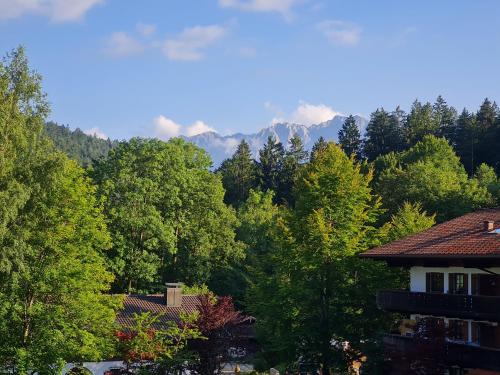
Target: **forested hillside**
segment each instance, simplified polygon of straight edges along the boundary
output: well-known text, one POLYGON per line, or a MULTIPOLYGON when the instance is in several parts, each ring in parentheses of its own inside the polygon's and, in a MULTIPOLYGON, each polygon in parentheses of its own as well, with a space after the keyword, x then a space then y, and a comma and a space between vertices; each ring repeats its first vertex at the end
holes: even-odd
POLYGON ((86 167, 92 164, 92 162, 106 156, 110 150, 118 144, 118 141, 105 140, 92 135, 88 135, 78 128, 75 130, 71 130, 68 126, 60 125, 54 122, 47 122, 45 125, 45 131, 48 136, 53 142, 55 146, 58 150, 62 151, 72 159, 76 160, 81 165, 86 167))
MULTIPOLYGON (((254 362, 258 370, 293 367, 299 359, 320 365, 324 373, 347 373, 353 360, 365 359, 366 374, 384 374, 380 361, 381 333, 395 325, 398 318, 376 308, 375 292, 381 289, 404 288, 408 282, 408 273, 358 256, 369 248, 421 231, 435 224, 475 210, 500 204, 500 183, 494 167, 498 168, 500 115, 495 103, 486 99, 475 114, 464 110, 460 116, 439 97, 435 104, 414 102, 409 115, 398 109, 390 113, 380 108, 373 113, 363 138, 353 116, 348 117, 340 130, 338 144, 320 138, 308 153, 300 137, 293 137, 286 146, 269 137, 255 160, 246 141, 242 141, 232 157, 224 161, 218 171, 211 171, 212 160, 206 151, 177 137, 168 141, 135 138, 116 144, 53 124, 44 126, 49 109, 41 88, 41 77, 30 69, 22 47, 9 54, 0 67, 0 332, 0 373, 51 373, 68 361, 84 361, 114 358, 117 348, 112 326, 121 303, 116 294, 148 294, 162 292, 166 282, 183 282, 194 288, 211 291, 220 296, 232 296, 246 313, 255 317, 260 350, 254 362), (57 149, 93 168, 84 169, 57 149)), ((188 357, 178 357, 184 366, 188 357)))

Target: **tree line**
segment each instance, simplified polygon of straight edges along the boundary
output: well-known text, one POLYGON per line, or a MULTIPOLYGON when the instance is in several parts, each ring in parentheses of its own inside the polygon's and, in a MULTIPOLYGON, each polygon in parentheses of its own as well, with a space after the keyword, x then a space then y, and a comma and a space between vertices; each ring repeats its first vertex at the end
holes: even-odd
MULTIPOLYGON (((232 295, 238 307, 257 319, 256 330, 261 350, 255 360, 258 369, 295 367, 299 361, 319 365, 324 374, 333 372, 348 373, 353 363, 368 358, 364 366, 370 374, 383 373, 380 363, 380 335, 397 322, 393 316, 376 309, 374 291, 385 288, 405 288, 409 274, 356 256, 366 249, 428 228, 434 224, 473 210, 498 204, 500 187, 494 164, 476 164, 471 174, 463 165, 463 158, 448 137, 418 129, 435 129, 435 123, 420 115, 399 116, 398 141, 391 144, 385 137, 391 120, 379 122, 381 110, 374 112, 363 141, 349 117, 339 135, 339 144, 320 139, 308 154, 297 136, 285 147, 270 137, 255 161, 244 141, 216 172, 211 171, 211 160, 205 151, 180 139, 164 141, 136 138, 113 145, 105 158, 94 161, 85 169, 62 153, 47 136, 43 126, 49 110, 40 75, 30 69, 22 47, 7 55, 0 65, 0 323, 0 365, 18 373, 54 373, 66 361, 96 360, 113 356, 119 350, 128 353, 149 336, 139 335, 137 339, 122 335, 117 350, 115 316, 121 305, 120 295, 128 293, 155 293, 163 290, 165 282, 179 281, 213 291, 218 296, 232 295), (385 148, 368 156, 371 132, 380 136, 385 148)), ((167 354, 177 353, 166 335, 161 343, 146 341, 142 345, 160 348, 167 354)), ((182 342, 199 338, 199 332, 173 329, 182 342)), ((474 114, 474 128, 485 115, 474 114)), ((482 160, 474 150, 474 164, 482 160)), ((431 106, 433 120, 438 110, 431 106)), ((455 128, 459 118, 448 123, 455 128)))

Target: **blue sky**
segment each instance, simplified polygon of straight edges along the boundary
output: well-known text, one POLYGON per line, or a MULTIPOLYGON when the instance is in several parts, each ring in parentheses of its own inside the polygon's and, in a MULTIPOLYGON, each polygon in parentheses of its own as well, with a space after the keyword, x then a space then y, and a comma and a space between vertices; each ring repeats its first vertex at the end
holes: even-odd
POLYGON ((415 98, 425 101, 442 94, 450 104, 475 110, 484 98, 500 99, 500 2, 495 0, 401 1, 251 0, 0 0, 0 50, 3 54, 20 44, 25 46, 32 66, 42 74, 52 108, 51 120, 118 139, 136 136, 157 136, 164 138, 180 134, 195 134, 210 128, 224 134, 256 131, 278 119, 311 123, 330 117, 337 112, 368 115, 379 106, 392 109, 399 104, 406 110, 415 98))

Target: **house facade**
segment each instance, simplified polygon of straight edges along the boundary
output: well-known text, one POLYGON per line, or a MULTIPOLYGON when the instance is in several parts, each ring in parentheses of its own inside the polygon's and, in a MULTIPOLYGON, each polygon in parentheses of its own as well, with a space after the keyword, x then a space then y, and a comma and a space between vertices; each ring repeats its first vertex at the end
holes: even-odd
POLYGON ((384 342, 390 353, 415 351, 415 345, 429 342, 429 340, 418 340, 419 333, 415 332, 419 322, 434 322, 436 326, 444 326, 441 352, 449 374, 489 375, 500 374, 500 209, 490 209, 471 213, 450 221, 435 226, 423 232, 368 251, 362 257, 385 261, 391 266, 408 268, 410 275, 410 283, 409 290, 382 290, 377 293, 377 303, 380 308, 386 311, 399 313, 406 317, 398 332, 385 335, 384 342))

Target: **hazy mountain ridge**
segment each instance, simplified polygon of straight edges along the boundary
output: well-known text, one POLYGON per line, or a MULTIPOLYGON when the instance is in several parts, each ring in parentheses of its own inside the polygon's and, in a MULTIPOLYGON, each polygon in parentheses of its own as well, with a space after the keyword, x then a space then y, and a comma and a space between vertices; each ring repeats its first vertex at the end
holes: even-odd
MULTIPOLYGON (((239 133, 223 136, 215 132, 208 132, 189 137, 183 137, 184 139, 193 143, 206 150, 211 156, 215 167, 219 166, 222 161, 233 154, 237 146, 243 139, 250 145, 253 155, 257 158, 258 152, 263 146, 269 136, 274 136, 276 140, 281 142, 286 146, 290 138, 296 135, 300 136, 304 143, 306 149, 310 150, 315 142, 322 136, 326 140, 338 141, 338 133, 342 126, 347 116, 338 115, 327 121, 314 125, 309 126, 287 122, 274 124, 268 127, 261 129, 258 133, 246 134, 239 133)), ((356 115, 355 120, 362 134, 368 122, 366 118, 356 115)))

